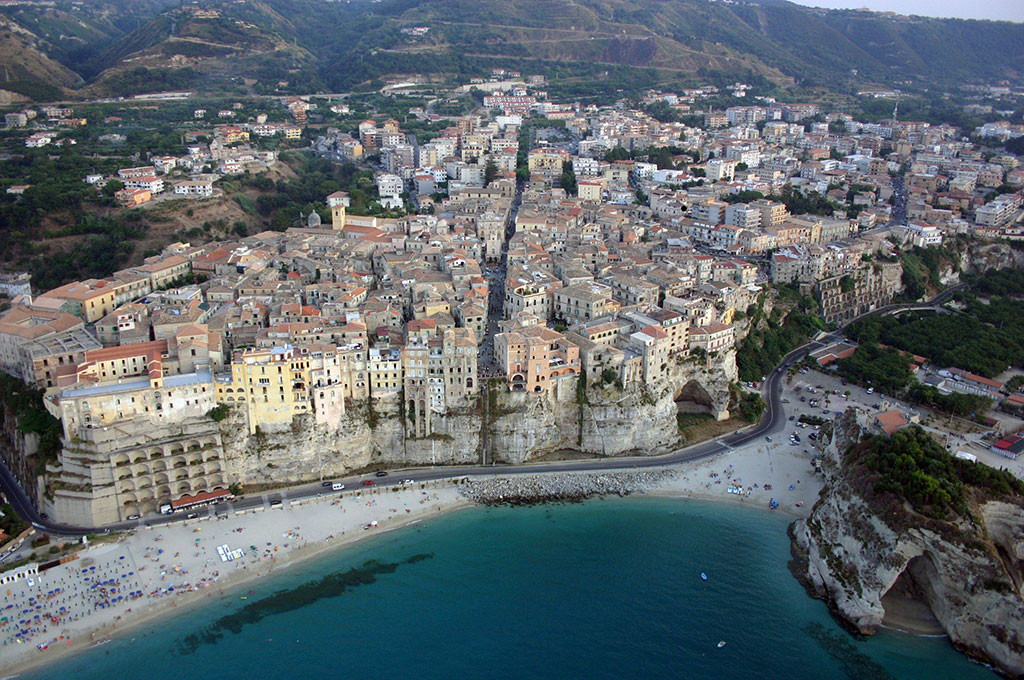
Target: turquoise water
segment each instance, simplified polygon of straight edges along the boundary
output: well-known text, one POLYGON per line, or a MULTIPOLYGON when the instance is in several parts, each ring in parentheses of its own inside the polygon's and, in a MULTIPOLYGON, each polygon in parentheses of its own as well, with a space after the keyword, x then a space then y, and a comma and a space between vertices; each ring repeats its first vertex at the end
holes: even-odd
POLYGON ((66 676, 80 680, 180 680, 185 677, 268 679, 338 677, 369 678, 736 678, 995 678, 994 674, 962 657, 944 639, 922 638, 884 631, 868 641, 857 641, 839 628, 822 603, 809 598, 788 571, 787 519, 777 515, 728 505, 666 499, 627 499, 527 508, 472 509, 410 527, 289 570, 250 587, 255 591, 206 605, 25 676, 40 680, 66 676))

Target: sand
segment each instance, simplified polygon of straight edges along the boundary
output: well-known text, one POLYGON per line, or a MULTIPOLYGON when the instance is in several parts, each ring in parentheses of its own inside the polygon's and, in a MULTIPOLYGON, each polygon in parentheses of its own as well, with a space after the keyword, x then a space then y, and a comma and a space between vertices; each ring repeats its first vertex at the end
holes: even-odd
POLYGON ((0 674, 6 677, 58 659, 70 653, 97 644, 161 616, 185 610, 189 606, 223 596, 226 591, 332 549, 469 505, 451 481, 438 481, 395 490, 388 488, 328 494, 323 497, 214 519, 206 518, 128 532, 112 542, 94 545, 79 553, 78 559, 43 572, 35 578, 0 587, 0 607, 14 606, 0 611, 0 616, 16 614, 15 622, 47 614, 59 616, 57 624, 42 618, 37 626, 7 626, 0 631, 0 674), (224 545, 241 556, 224 562, 217 548, 224 545), (17 630, 31 630, 19 643, 17 630))
MULTIPOLYGON (((327 493, 321 498, 215 518, 204 518, 130 532, 109 543, 97 544, 80 553, 79 559, 44 572, 30 584, 25 581, 0 589, 0 606, 14 605, 15 621, 22 620, 29 596, 36 597, 30 615, 67 609, 57 623, 44 623, 18 643, 16 632, 24 625, 0 630, 0 673, 9 676, 106 640, 159 617, 223 595, 225 591, 342 545, 469 505, 451 480, 412 485, 403 489, 380 488, 327 493), (240 557, 224 562, 217 547, 224 546, 240 557)), ((804 447, 762 442, 735 449, 700 462, 672 467, 677 475, 647 491, 652 495, 727 501, 767 510, 771 499, 779 500, 777 512, 795 517, 808 516, 821 487, 804 447), (729 493, 730 487, 743 493, 729 493)))
POLYGON ((772 498, 778 501, 777 512, 796 518, 808 517, 823 485, 821 476, 815 474, 810 456, 802 446, 793 447, 787 442, 755 443, 723 453, 688 466, 674 468, 678 473, 675 477, 661 484, 650 492, 658 495, 730 502, 768 510, 772 498))

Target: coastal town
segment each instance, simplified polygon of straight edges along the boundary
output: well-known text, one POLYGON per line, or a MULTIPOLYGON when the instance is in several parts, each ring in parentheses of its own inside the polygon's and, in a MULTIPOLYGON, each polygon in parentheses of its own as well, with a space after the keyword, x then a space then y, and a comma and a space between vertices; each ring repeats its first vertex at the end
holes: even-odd
MULTIPOLYGON (((2 460, 47 523, 131 532, 123 542, 60 555, 41 567, 29 526, 3 554, 15 581, 45 583, 49 622, 6 622, 4 645, 60 643, 112 623, 134 606, 216 587, 229 573, 270 568, 277 550, 326 544, 339 536, 322 517, 351 510, 349 532, 415 519, 469 502, 442 482, 400 484, 394 500, 370 478, 396 469, 663 454, 753 426, 768 407, 790 439, 758 436, 687 471, 633 484, 628 490, 729 498, 806 517, 822 485, 818 446, 820 426, 851 409, 869 431, 890 436, 910 425, 924 426, 954 455, 1024 476, 1024 369, 1010 360, 984 375, 946 359, 896 347, 886 313, 931 311, 940 317, 977 314, 977 300, 949 297, 989 271, 1020 268, 1024 226, 1024 157, 1000 146, 1024 135, 1024 126, 999 120, 971 130, 901 118, 895 97, 891 117, 868 122, 822 104, 778 101, 743 83, 647 93, 640 99, 583 104, 549 98, 545 78, 497 68, 490 76, 429 96, 400 114, 358 107, 345 96, 279 97, 193 109, 186 91, 117 106, 176 103, 178 149, 134 155, 137 163, 81 176, 116 216, 256 203, 230 183, 263 178, 268 192, 286 181, 289 156, 352 169, 352 185, 316 194, 308 208, 264 224, 253 215, 231 229, 193 230, 190 240, 169 239, 105 275, 70 280, 40 291, 29 272, 10 268, 0 275, 0 371, 39 399, 34 407, 8 403, 2 460), (908 381, 890 388, 860 364, 880 344, 904 363, 908 381), (244 497, 265 502, 281 547, 249 539, 251 512, 229 505, 244 497), (324 490, 314 507, 279 508, 281 489, 310 483, 324 490), (787 370, 786 383, 773 395, 769 377, 783 358, 806 343, 818 343, 787 370), (325 497, 359 474, 371 484, 325 497), (19 430, 17 407, 33 411, 32 428, 19 430), (865 331, 864 318, 884 319, 865 331)), ((59 155, 94 123, 70 106, 10 107, 4 123, 24 148, 59 155)), ((29 590, 2 601, 35 616, 29 590)), ((34 189, 12 179, 4 191, 13 204, 34 189)))

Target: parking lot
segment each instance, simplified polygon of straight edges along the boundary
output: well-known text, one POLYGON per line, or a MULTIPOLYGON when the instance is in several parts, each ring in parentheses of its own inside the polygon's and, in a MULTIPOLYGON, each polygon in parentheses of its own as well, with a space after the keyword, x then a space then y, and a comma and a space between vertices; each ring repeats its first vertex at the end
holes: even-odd
POLYGON ((844 384, 842 379, 826 371, 801 369, 785 381, 781 397, 786 414, 787 424, 783 441, 790 444, 790 435, 795 432, 801 437, 798 446, 808 444, 805 434, 811 432, 811 428, 801 428, 797 426, 800 415, 814 416, 830 420, 852 406, 871 414, 897 408, 911 421, 917 419, 923 428, 935 434, 952 454, 962 451, 976 456, 977 460, 990 466, 1010 470, 1019 478, 1024 479, 1024 460, 1011 460, 991 451, 991 444, 998 436, 987 436, 982 427, 976 427, 976 432, 961 431, 969 428, 959 428, 944 415, 933 416, 929 409, 908 403, 887 395, 852 384, 844 384))

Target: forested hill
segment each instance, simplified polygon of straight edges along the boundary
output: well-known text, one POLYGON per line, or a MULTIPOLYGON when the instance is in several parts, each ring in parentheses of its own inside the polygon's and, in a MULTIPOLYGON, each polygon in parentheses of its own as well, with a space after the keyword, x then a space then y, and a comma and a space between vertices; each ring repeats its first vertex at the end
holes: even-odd
MULTIPOLYGON (((19 27, 36 54, 63 66, 70 74, 57 85, 76 89, 75 75, 86 80, 84 93, 132 94, 147 78, 117 79, 128 69, 150 68, 152 81, 203 89, 223 87, 239 74, 266 84, 284 80, 307 91, 334 90, 373 84, 389 76, 414 73, 442 74, 460 79, 483 74, 496 65, 569 78, 605 77, 646 84, 736 78, 787 85, 795 84, 847 91, 869 83, 932 86, 1024 78, 1024 24, 896 16, 858 11, 825 11, 781 1, 726 4, 704 0, 359 0, 344 3, 321 0, 216 0, 185 6, 167 0, 57 0, 50 6, 21 5, 0 7, 0 13, 19 27), (429 29, 424 35, 402 31, 415 26, 429 29)), ((31 80, 33 68, 20 71, 31 80)))

